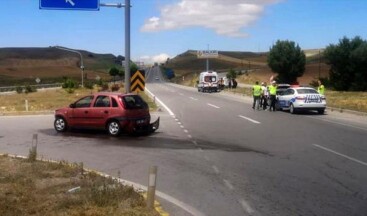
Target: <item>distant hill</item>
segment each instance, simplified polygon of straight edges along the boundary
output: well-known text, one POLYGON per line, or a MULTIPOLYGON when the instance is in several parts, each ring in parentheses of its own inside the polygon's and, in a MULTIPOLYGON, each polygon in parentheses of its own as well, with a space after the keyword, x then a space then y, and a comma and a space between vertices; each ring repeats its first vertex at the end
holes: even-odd
MULTIPOLYGON (((76 53, 66 51, 54 48, 0 48, 0 86, 31 84, 35 84, 34 82, 35 78, 40 78, 44 84, 45 83, 60 82, 64 76, 75 78, 77 80, 79 80, 81 76, 80 61, 80 56, 76 53)), ((108 77, 107 71, 111 67, 120 63, 122 59, 117 59, 117 57, 111 54, 99 54, 81 50, 77 50, 82 53, 85 70, 88 79, 94 79, 97 75, 101 77, 108 77)))
MULTIPOLYGON (((268 78, 274 74, 267 65, 267 52, 260 53, 250 52, 228 51, 218 51, 219 56, 215 59, 209 59, 210 70, 213 70, 219 72, 227 72, 231 69, 244 72, 245 74, 238 77, 239 81, 246 83, 252 83, 256 80, 268 80, 268 78)), ((206 71, 206 59, 197 59, 197 50, 189 50, 167 61, 165 66, 174 70, 177 77, 177 81, 182 81, 181 76, 190 77, 194 78, 202 71, 206 71)), ((308 84, 313 80, 317 79, 319 76, 323 77, 327 77, 328 75, 329 66, 325 64, 325 62, 321 54, 324 50, 315 49, 311 50, 304 50, 306 57, 306 70, 304 76, 298 79, 302 84, 308 84)))

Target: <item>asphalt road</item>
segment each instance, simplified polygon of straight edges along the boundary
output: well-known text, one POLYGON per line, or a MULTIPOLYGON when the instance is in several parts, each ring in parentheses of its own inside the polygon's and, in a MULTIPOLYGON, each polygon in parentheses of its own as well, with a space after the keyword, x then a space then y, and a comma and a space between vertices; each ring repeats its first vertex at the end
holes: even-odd
POLYGON ((147 70, 147 90, 154 94, 157 102, 161 102, 162 112, 154 113, 153 120, 158 114, 161 118, 161 128, 151 136, 133 137, 123 135, 117 138, 109 137, 105 132, 87 131, 73 131, 62 134, 55 133, 52 125, 53 116, 0 117, 0 152, 27 155, 32 141, 32 135, 38 132, 39 140, 38 151, 42 157, 73 162, 83 162, 85 166, 116 176, 119 171, 122 178, 144 185, 148 183, 148 170, 151 165, 158 165, 157 191, 164 208, 173 215, 330 215, 367 215, 367 118, 343 113, 327 112, 325 116, 309 113, 294 115, 284 112, 255 111, 251 109, 251 98, 223 93, 199 93, 196 89, 165 83, 157 67, 147 70))

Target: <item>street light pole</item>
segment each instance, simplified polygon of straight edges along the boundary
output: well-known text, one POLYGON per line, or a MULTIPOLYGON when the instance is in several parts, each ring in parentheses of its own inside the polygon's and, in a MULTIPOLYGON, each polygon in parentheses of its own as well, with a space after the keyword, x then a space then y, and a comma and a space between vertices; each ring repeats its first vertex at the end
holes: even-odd
POLYGON ((80 67, 82 71, 82 73, 81 86, 84 87, 84 69, 83 58, 82 53, 76 50, 63 47, 59 46, 51 46, 51 48, 54 48, 62 50, 76 53, 80 55, 81 63, 80 62, 80 67))

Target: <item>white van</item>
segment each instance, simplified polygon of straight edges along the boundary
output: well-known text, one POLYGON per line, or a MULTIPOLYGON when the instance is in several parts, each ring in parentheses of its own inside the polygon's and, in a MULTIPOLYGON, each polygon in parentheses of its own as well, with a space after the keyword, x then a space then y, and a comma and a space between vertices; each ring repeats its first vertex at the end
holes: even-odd
POLYGON ((198 86, 198 91, 201 92, 215 92, 219 91, 218 84, 218 76, 217 72, 211 71, 207 71, 205 72, 201 72, 199 77, 198 86))

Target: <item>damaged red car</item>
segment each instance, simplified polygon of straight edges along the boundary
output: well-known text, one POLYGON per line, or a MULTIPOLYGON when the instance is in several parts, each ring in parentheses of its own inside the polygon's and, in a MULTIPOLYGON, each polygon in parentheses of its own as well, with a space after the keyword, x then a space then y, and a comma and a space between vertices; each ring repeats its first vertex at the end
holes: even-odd
POLYGON ((107 130, 110 135, 117 136, 123 131, 125 131, 130 134, 141 132, 153 132, 159 128, 159 117, 155 122, 150 123, 151 118, 148 105, 139 95, 134 94, 108 93, 97 93, 90 95, 84 97, 71 104, 67 107, 55 110, 55 114, 54 127, 57 132, 63 132, 70 128, 81 128, 100 129, 107 130))

